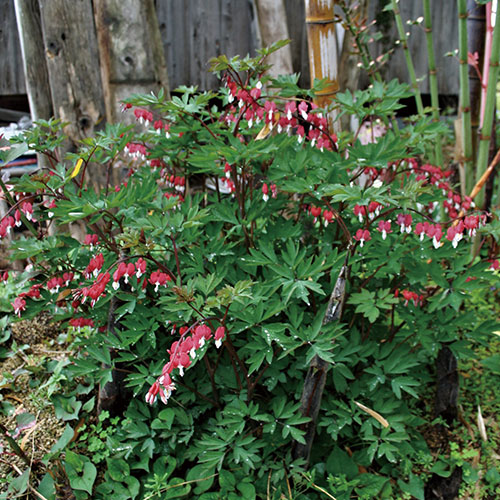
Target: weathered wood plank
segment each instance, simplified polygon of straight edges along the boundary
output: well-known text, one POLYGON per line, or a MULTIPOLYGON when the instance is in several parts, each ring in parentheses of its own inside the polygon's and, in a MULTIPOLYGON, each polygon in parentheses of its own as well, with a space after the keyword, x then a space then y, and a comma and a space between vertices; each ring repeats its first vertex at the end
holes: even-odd
POLYGON ((175 0, 163 0, 156 3, 156 8, 160 32, 162 37, 166 62, 168 70, 170 87, 174 89, 181 84, 186 84, 191 81, 186 78, 188 74, 187 70, 189 57, 187 50, 187 25, 186 21, 187 11, 186 7, 175 10, 175 0))
POLYGON ((107 119, 111 122, 122 121, 123 117, 120 112, 120 100, 138 92, 147 93, 151 91, 158 92, 161 87, 169 94, 167 71, 163 51, 163 47, 157 21, 153 0, 145 0, 141 2, 134 0, 94 0, 94 12, 101 64, 102 77, 107 119))
POLYGON ((96 129, 103 125, 105 114, 97 44, 91 0, 44 0, 40 5, 42 28, 52 98, 55 116, 70 124, 65 129, 71 140, 75 142, 89 136, 94 135, 96 129))
POLYGON ((157 13, 165 50, 168 71, 172 90, 179 85, 197 85, 203 90, 213 88, 218 85, 217 77, 208 73, 208 60, 216 55, 225 54, 229 56, 240 55, 245 55, 254 51, 254 45, 251 26, 252 20, 251 3, 245 0, 185 0, 179 8, 180 3, 175 0, 163 0, 157 2, 157 13))
POLYGON ((13 0, 0 0, 0 64, 2 75, 0 79, 0 95, 13 95, 26 93, 21 51, 16 24, 16 18, 13 0))
MULTIPOLYGON (((278 41, 290 38, 286 16, 284 0, 255 0, 261 43, 264 48, 278 41)), ((268 64, 272 65, 269 71, 270 76, 277 76, 283 74, 289 74, 293 73, 291 47, 288 45, 269 55, 267 59, 268 64)))
POLYGON ((306 89, 310 87, 308 50, 307 41, 307 34, 305 20, 304 0, 286 0, 285 3, 286 12, 289 34, 291 41, 292 65, 295 73, 300 73, 299 85, 306 89))
POLYGON ((43 119, 47 120, 53 115, 53 111, 47 66, 45 56, 43 42, 43 37, 41 27, 40 10, 38 0, 14 0, 18 32, 20 37, 22 57, 24 72, 26 76, 25 80, 30 108, 31 116, 33 120, 43 119))

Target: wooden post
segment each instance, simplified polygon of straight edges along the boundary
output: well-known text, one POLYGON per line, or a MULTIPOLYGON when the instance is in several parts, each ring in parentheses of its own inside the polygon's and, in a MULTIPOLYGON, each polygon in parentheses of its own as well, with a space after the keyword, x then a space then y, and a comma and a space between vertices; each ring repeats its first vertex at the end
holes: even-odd
POLYGON ((94 11, 101 66, 106 113, 109 122, 123 121, 124 117, 120 112, 120 101, 135 93, 142 93, 157 92, 163 87, 166 97, 170 98, 168 78, 162 42, 153 0, 94 0, 94 11))
MULTIPOLYGON (((66 144, 63 149, 74 150, 76 143, 87 137, 92 137, 105 124, 105 112, 98 51, 91 0, 45 0, 40 2, 41 21, 50 86, 55 116, 68 124, 64 129, 72 144, 66 144)), ((87 171, 87 178, 94 189, 106 183, 106 171, 101 165, 91 164, 87 171)))
MULTIPOLYGON (((262 47, 266 47, 280 40, 289 38, 285 6, 283 0, 255 0, 261 43, 262 47)), ((287 45, 279 50, 269 55, 266 62, 273 65, 267 73, 273 77, 283 74, 289 74, 293 73, 291 46, 287 45)))
POLYGON ((53 114, 52 102, 48 74, 43 45, 43 39, 41 27, 40 10, 38 0, 14 0, 15 11, 25 74, 25 79, 32 120, 45 119, 49 119, 53 114))
MULTIPOLYGON (((43 44, 39 4, 38 0, 13 0, 16 14, 16 20, 20 42, 25 77, 25 81, 30 109, 31 119, 35 121, 40 119, 47 120, 53 116, 53 108, 48 73, 43 44)), ((48 164, 45 155, 37 154, 38 166, 43 168, 48 164)))
MULTIPOLYGON (((337 79, 338 63, 338 54, 335 28, 334 9, 334 0, 305 0, 305 16, 307 29, 311 84, 313 83, 315 78, 322 79, 326 79, 327 83, 325 88, 318 94, 315 103, 320 107, 325 107, 330 104, 339 88, 337 79)), ((337 112, 330 112, 328 118, 330 131, 334 131, 338 126, 338 122, 334 122, 337 112)))
POLYGON ((102 126, 104 117, 104 103, 100 73, 98 49, 94 25, 91 0, 81 0, 76 2, 71 0, 47 0, 40 3, 41 20, 48 71, 55 116, 68 123, 65 131, 73 142, 94 135, 95 130, 102 126))

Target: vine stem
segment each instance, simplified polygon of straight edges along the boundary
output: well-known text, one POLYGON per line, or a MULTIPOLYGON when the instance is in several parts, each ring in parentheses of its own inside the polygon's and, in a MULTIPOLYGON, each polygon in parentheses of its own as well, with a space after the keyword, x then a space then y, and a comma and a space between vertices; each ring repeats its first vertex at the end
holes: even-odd
MULTIPOLYGON (((38 239, 39 236, 37 231, 31 222, 27 220, 25 216, 22 211, 20 211, 21 217, 21 219, 26 226, 34 236, 38 239)), ((4 182, 0 178, 0 186, 2 189, 5 196, 11 205, 15 206, 16 202, 8 190, 4 182)))
POLYGON ((7 429, 4 425, 0 423, 0 430, 3 434, 5 438, 17 456, 23 460, 30 468, 32 464, 30 460, 14 439, 9 435, 9 431, 7 429))
MULTIPOLYGON (((343 9, 347 26, 354 40, 360 56, 363 66, 368 73, 372 81, 381 83, 383 80, 381 74, 376 68, 374 61, 370 62, 370 55, 368 47, 361 39, 360 30, 355 30, 356 23, 352 18, 350 8, 347 2, 344 0, 340 2, 341 9, 343 9)), ((391 124, 395 134, 399 136, 399 127, 394 113, 391 117, 391 124)), ((386 127, 390 124, 385 116, 383 120, 386 127)))

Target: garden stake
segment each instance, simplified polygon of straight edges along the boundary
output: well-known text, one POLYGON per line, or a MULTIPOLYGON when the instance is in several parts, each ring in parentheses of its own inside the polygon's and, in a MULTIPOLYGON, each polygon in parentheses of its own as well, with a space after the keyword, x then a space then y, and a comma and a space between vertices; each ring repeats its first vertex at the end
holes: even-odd
MULTIPOLYGON (((500 160, 500 148, 496 154, 493 160, 490 164, 487 169, 482 176, 478 181, 471 192, 470 197, 473 200, 479 193, 500 160)), ((456 226, 459 222, 461 218, 466 214, 462 209, 455 221, 454 220, 453 226, 456 226)))
MULTIPOLYGON (((315 434, 316 422, 326 381, 326 376, 329 366, 328 362, 315 355, 311 362, 304 383, 301 400, 301 414, 312 419, 304 426, 306 432, 304 444, 294 441, 293 452, 294 459, 303 458, 308 462, 315 434)), ((323 320, 323 326, 334 321, 339 321, 342 315, 345 299, 345 289, 348 270, 348 254, 343 266, 340 271, 328 303, 323 320)))
MULTIPOLYGON (((491 137, 496 97, 496 87, 498 75, 498 67, 500 56, 500 9, 497 9, 493 36, 492 49, 489 66, 489 76, 486 97, 485 110, 484 117, 480 131, 480 139, 478 153, 476 172, 476 181, 480 180, 482 176, 487 169, 487 165, 489 153, 489 146, 491 137)), ((476 204, 481 209, 484 202, 484 193, 479 191, 476 204)))

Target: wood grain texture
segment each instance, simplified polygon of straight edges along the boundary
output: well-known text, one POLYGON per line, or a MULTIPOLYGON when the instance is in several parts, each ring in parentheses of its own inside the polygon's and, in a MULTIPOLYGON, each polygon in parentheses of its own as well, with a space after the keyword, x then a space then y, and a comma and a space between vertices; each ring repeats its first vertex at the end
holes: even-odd
POLYGON ((141 93, 158 92, 162 87, 169 96, 169 90, 167 72, 160 33, 153 0, 145 0, 141 2, 134 0, 94 0, 94 12, 101 65, 102 78, 107 120, 111 122, 122 121, 126 117, 120 113, 120 101, 134 93, 141 93))
MULTIPOLYGON (((289 39, 289 33, 284 0, 255 0, 258 17, 258 23, 262 47, 266 47, 280 40, 289 39)), ((267 59, 267 63, 273 65, 268 72, 269 75, 274 76, 293 73, 291 49, 290 45, 288 45, 269 55, 267 59)))
POLYGON ((23 70, 21 49, 17 32, 15 11, 13 0, 0 0, 0 65, 1 69, 0 88, 0 95, 13 95, 26 93, 26 89, 23 70))
POLYGON ((44 0, 40 6, 45 52, 55 116, 70 124, 65 128, 68 135, 73 142, 93 135, 98 128, 103 125, 105 114, 98 51, 91 0, 44 0))
POLYGON ((252 13, 251 2, 246 0, 185 0, 181 3, 177 0, 157 0, 156 7, 160 30, 162 36, 171 88, 174 89, 180 85, 197 85, 202 90, 214 88, 219 84, 216 76, 208 73, 208 60, 223 53, 230 57, 254 53, 254 40, 252 36, 252 13))
MULTIPOLYGON (((207 61, 212 57, 224 53, 228 56, 254 54, 256 42, 252 27, 254 13, 251 0, 155 0, 157 14, 171 88, 181 85, 198 85, 202 89, 214 88, 217 84, 217 78, 207 72, 207 61)), ((439 91, 443 94, 458 94, 458 64, 455 58, 445 57, 445 53, 456 49, 458 45, 457 17, 455 0, 441 0, 431 3, 438 71, 439 91)), ((0 0, 0 48, 0 65, 4 69, 0 83, 0 94, 6 95, 26 93, 14 11, 14 0, 0 0)), ((309 87, 309 70, 303 0, 285 0, 289 36, 292 40, 291 47, 293 71, 301 73, 301 86, 309 87)), ((421 87, 422 92, 428 93, 428 83, 426 79, 427 63, 424 35, 422 27, 408 26, 411 33, 409 43, 418 76, 424 77, 421 87)), ((128 60, 117 58, 111 73, 119 78, 139 73, 140 66, 136 65, 134 57, 139 52, 151 54, 150 49, 132 46, 128 60)), ((406 82, 408 78, 403 54, 397 49, 383 70, 385 79, 398 78, 406 82)), ((390 22, 380 25, 388 42, 373 42, 371 50, 374 55, 388 49, 396 38, 394 23, 390 22)), ((401 12, 404 19, 415 19, 422 14, 421 1, 400 1, 401 12)), ((94 31, 82 21, 75 21, 75 32, 83 40, 94 31)), ((369 19, 380 16, 384 0, 370 0, 369 19)), ((75 14, 80 11, 82 0, 74 0, 71 4, 75 14)), ((41 3, 57 13, 53 0, 43 0, 41 3)), ((139 21, 136 17, 129 17, 128 21, 134 25, 139 21)), ((367 85, 368 80, 363 78, 361 85, 367 85)), ((385 13, 385 19, 391 18, 391 13, 385 13)), ((136 6, 142 3, 136 0, 136 6)))
POLYGON ((20 36, 22 58, 25 76, 25 82, 27 91, 31 114, 33 120, 43 119, 47 120, 53 115, 53 111, 48 72, 46 63, 41 26, 39 3, 38 0, 14 0, 18 32, 20 36))
POLYGON ((300 74, 299 85, 304 88, 310 88, 310 72, 308 54, 307 32, 306 28, 304 2, 303 0, 285 0, 286 15, 287 19, 289 35, 291 42, 290 46, 291 50, 293 71, 300 74))

